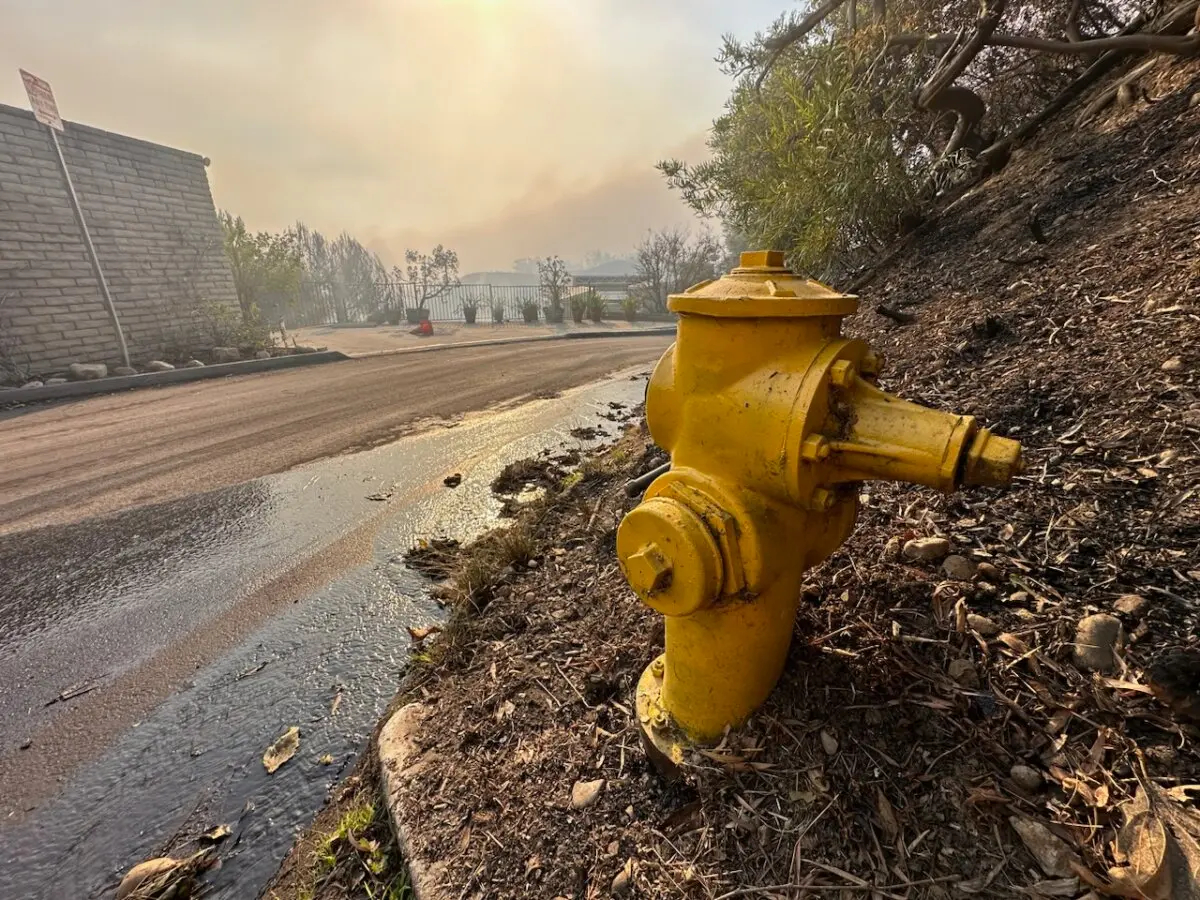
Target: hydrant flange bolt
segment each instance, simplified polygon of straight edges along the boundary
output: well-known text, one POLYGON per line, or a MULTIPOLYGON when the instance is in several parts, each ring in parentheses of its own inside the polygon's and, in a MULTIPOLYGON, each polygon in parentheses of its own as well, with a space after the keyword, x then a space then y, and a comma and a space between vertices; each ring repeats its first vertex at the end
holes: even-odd
POLYGON ((855 369, 852 363, 847 360, 838 360, 832 366, 830 370, 830 379, 832 384, 837 387, 846 387, 850 385, 856 375, 855 369))
POLYGON ((806 460, 815 462, 824 460, 829 457, 831 450, 829 442, 823 435, 811 435, 803 441, 801 448, 801 455, 806 460))
POLYGON ((863 375, 870 378, 875 378, 880 374, 883 364, 883 358, 875 351, 867 351, 862 360, 860 366, 860 370, 863 375))
POLYGON ((657 657, 652 662, 650 666, 651 672, 655 677, 662 678, 665 672, 665 665, 662 657, 657 657))
POLYGON ((834 492, 824 488, 818 488, 813 491, 812 500, 812 508, 821 511, 829 511, 836 503, 836 496, 834 492))

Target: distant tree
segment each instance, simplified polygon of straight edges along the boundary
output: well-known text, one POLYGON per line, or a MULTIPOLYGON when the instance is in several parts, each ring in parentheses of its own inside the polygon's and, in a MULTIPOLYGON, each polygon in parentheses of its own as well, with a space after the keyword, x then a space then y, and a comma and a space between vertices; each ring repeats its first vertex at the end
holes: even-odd
POLYGON ((717 266, 723 261, 725 254, 720 244, 710 232, 704 231, 694 236, 686 229, 678 226, 649 233, 635 250, 636 280, 631 290, 633 296, 644 308, 658 312, 667 312, 667 299, 670 294, 681 292, 692 285, 715 277, 717 266))
POLYGON ((291 230, 276 234, 264 231, 254 233, 247 229, 242 218, 221 210, 219 218, 223 233, 223 245, 233 275, 243 321, 247 323, 255 322, 261 317, 264 304, 285 306, 298 295, 303 268, 303 261, 296 233, 291 230))
POLYGON ((380 308, 386 296, 387 270, 379 256, 344 231, 337 239, 331 241, 319 232, 308 227, 301 222, 294 229, 304 264, 304 274, 318 292, 331 293, 336 317, 339 322, 364 319, 380 308))
POLYGON ((405 253, 406 271, 407 281, 412 285, 415 296, 416 308, 426 310, 428 301, 437 297, 459 284, 459 260, 456 252, 439 244, 428 254, 409 249, 405 253))
POLYGON ((556 255, 538 262, 537 266, 540 291, 550 310, 549 317, 556 321, 562 321, 565 300, 572 279, 566 264, 556 255))

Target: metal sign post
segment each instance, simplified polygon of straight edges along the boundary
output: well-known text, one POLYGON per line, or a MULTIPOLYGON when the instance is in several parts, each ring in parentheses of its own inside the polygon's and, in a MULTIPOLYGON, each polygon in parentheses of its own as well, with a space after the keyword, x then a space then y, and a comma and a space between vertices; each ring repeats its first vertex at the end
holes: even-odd
POLYGON ((86 222, 57 134, 65 129, 50 86, 46 81, 20 68, 20 73, 36 120, 47 126, 76 219, 83 237, 97 281, 100 287, 103 300, 117 336, 124 365, 130 367, 130 359, 127 346, 112 296, 86 222))

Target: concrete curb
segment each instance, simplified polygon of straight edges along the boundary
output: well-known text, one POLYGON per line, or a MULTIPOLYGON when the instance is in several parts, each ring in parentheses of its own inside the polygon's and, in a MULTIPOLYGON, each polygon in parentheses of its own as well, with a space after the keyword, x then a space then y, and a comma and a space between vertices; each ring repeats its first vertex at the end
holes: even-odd
POLYGON ((338 351, 323 351, 314 353, 305 353, 260 360, 249 360, 125 376, 44 386, 33 388, 0 391, 0 406, 21 403, 37 402, 101 394, 136 388, 174 384, 235 375, 250 374, 347 360, 352 358, 338 351))
POLYGON ((460 348, 473 348, 514 344, 522 344, 568 340, 603 339, 676 335, 676 327, 667 327, 616 332, 570 332, 562 334, 509 338, 497 338, 455 343, 434 344, 425 346, 407 347, 353 354, 349 358, 356 359, 375 358, 385 356, 422 353, 460 348))
POLYGON ((411 840, 411 823, 406 824, 401 800, 409 782, 421 775, 423 771, 437 763, 436 755, 421 750, 417 736, 427 711, 421 703, 413 702, 399 709, 385 723, 377 738, 381 780, 394 834, 410 876, 410 886, 415 900, 448 900, 460 894, 445 882, 445 865, 440 861, 422 859, 411 840))

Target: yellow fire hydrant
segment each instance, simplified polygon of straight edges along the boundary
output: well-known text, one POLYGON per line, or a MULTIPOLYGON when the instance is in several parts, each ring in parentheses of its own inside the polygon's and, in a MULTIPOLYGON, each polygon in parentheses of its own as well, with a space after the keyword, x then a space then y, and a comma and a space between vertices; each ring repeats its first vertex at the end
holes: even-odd
POLYGON ((626 515, 617 533, 617 553, 625 576, 642 601, 665 616, 665 652, 644 671, 637 690, 637 712, 648 747, 661 763, 681 763, 688 744, 710 742, 745 721, 769 694, 782 673, 793 630, 804 571, 829 556, 850 535, 858 508, 858 483, 870 479, 913 482, 949 492, 963 485, 1006 485, 1020 469, 1020 445, 981 428, 973 418, 926 409, 883 392, 873 384, 881 362, 864 342, 841 336, 841 319, 857 310, 857 300, 788 271, 779 252, 742 253, 740 266, 727 275, 670 297, 669 308, 680 315, 676 342, 659 361, 647 388, 646 415, 652 438, 671 455, 671 469, 651 483, 641 504, 626 515))

